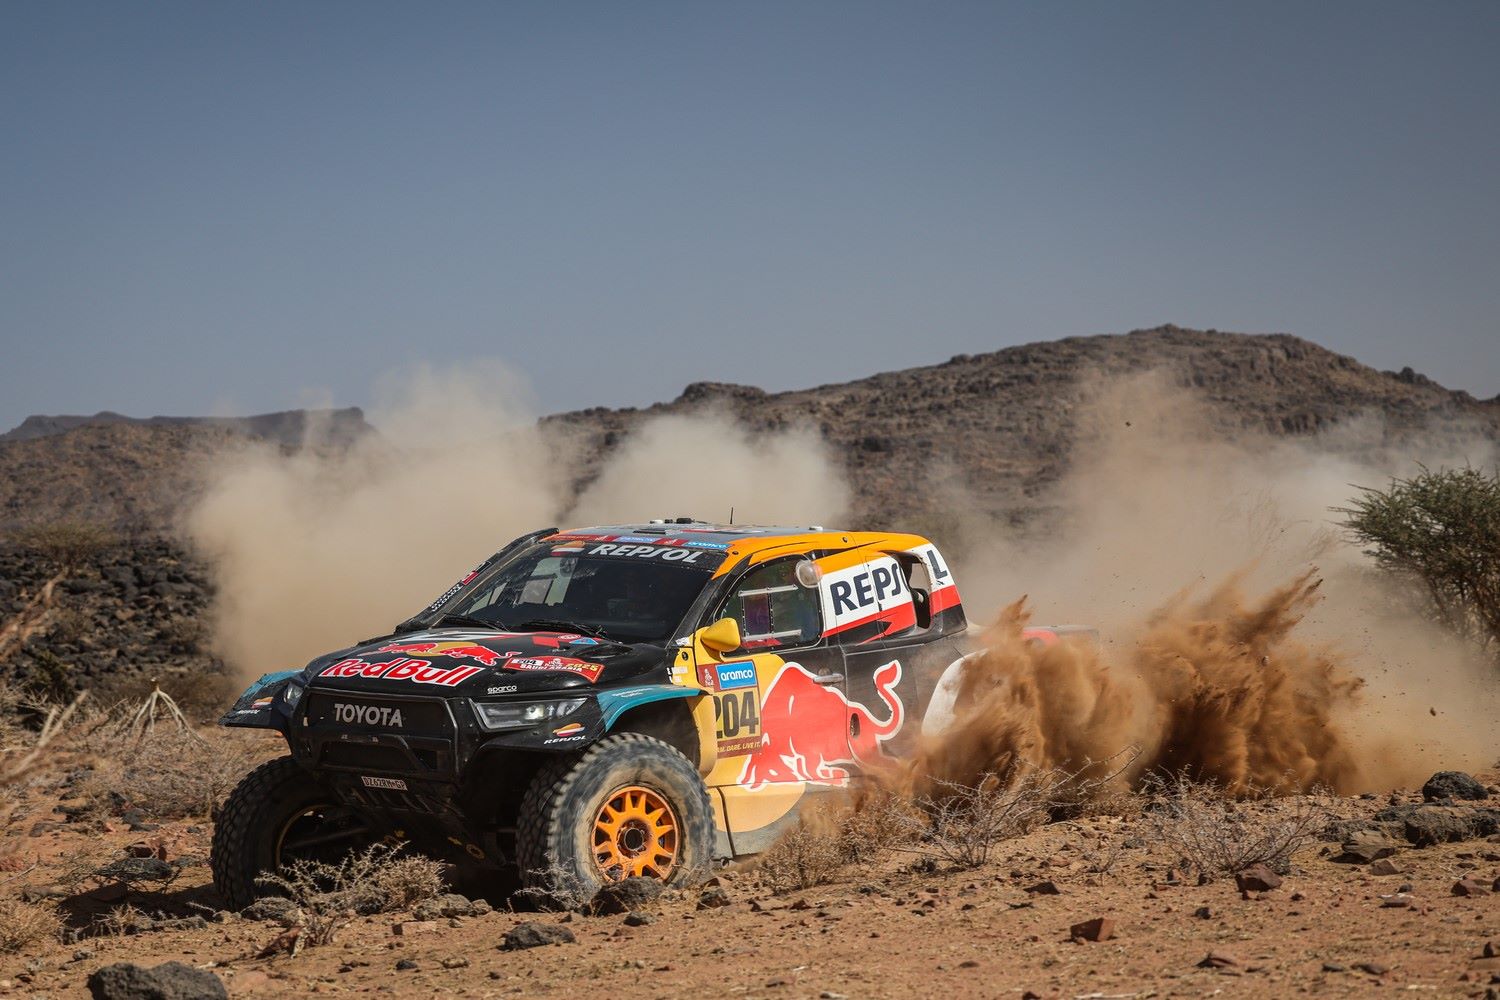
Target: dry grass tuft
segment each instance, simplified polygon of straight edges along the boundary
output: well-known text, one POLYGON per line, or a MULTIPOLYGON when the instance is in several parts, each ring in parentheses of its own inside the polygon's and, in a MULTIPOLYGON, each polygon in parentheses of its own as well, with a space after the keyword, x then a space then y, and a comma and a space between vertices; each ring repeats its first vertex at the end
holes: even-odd
POLYGON ((54 907, 44 903, 31 904, 12 897, 0 899, 0 954, 12 954, 42 940, 55 940, 61 931, 63 924, 54 907))

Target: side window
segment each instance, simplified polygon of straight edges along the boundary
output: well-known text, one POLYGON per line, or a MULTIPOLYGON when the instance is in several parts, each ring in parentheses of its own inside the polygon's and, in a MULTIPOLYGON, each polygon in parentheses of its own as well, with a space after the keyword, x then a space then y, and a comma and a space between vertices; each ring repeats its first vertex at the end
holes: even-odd
POLYGON ((916 628, 925 630, 931 626, 932 613, 931 608, 931 597, 933 589, 931 573, 926 562, 917 556, 901 555, 896 557, 905 577, 913 605, 916 628))
POLYGON ((779 560, 757 568, 748 573, 721 607, 715 618, 732 617, 739 622, 742 638, 742 648, 760 650, 803 645, 817 641, 823 633, 818 589, 805 587, 797 582, 795 570, 800 557, 779 560))

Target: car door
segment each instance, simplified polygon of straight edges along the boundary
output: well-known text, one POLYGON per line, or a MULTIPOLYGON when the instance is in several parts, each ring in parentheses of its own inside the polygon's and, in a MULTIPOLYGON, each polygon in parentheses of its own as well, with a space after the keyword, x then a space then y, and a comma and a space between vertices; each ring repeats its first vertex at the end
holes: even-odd
POLYGON ((720 797, 735 854, 751 854, 769 846, 806 796, 845 787, 850 774, 842 648, 826 639, 822 599, 813 574, 798 575, 798 566, 809 562, 802 556, 770 560, 745 572, 707 620, 734 617, 740 626, 742 648, 720 655, 699 648, 698 681, 714 698, 718 760, 705 781, 720 797))
POLYGON ((842 649, 846 676, 848 755, 858 768, 877 767, 884 758, 905 756, 914 750, 920 728, 907 722, 919 710, 923 693, 918 682, 932 653, 927 632, 920 626, 907 571, 893 555, 879 550, 861 549, 832 558, 819 583, 827 615, 829 638, 842 649))

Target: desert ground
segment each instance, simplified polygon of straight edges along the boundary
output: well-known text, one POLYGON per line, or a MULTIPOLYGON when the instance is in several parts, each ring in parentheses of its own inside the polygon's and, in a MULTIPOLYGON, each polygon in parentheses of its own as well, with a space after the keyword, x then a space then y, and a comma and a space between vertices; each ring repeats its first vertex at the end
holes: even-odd
MULTIPOLYGON (((67 748, 12 796, 3 880, 26 901, 6 911, 9 952, 0 958, 0 995, 23 997, 85 996, 94 970, 124 962, 148 968, 172 961, 211 972, 233 997, 320 993, 482 996, 606 995, 792 997, 901 997, 913 995, 1075 997, 1334 995, 1411 991, 1434 996, 1495 997, 1500 978, 1500 819, 1490 800, 1425 802, 1418 789, 1377 796, 1294 796, 1238 803, 1204 800, 1198 810, 1166 817, 1147 797, 1135 796, 995 842, 983 864, 955 865, 935 846, 881 854, 863 863, 816 865, 805 889, 786 868, 729 867, 700 885, 614 906, 629 913, 541 912, 497 898, 492 905, 446 894, 367 916, 344 911, 329 943, 307 944, 286 926, 307 923, 284 909, 233 915, 218 908, 206 865, 212 821, 204 814, 151 823, 133 803, 97 782, 114 766, 67 748), (1241 887, 1230 873, 1190 878, 1183 859, 1215 838, 1246 850, 1279 837, 1291 850, 1282 875, 1241 887), (54 912, 61 922, 24 941, 23 920, 54 912), (563 942, 516 948, 516 934, 534 944, 536 927, 565 933, 563 942)), ((277 752, 273 739, 211 734, 213 756, 243 764, 277 752)), ((146 753, 183 754, 195 740, 164 726, 143 738, 146 753)), ((186 767, 147 779, 177 793, 186 767)), ((1485 771, 1477 777, 1495 795, 1500 774, 1485 771)))

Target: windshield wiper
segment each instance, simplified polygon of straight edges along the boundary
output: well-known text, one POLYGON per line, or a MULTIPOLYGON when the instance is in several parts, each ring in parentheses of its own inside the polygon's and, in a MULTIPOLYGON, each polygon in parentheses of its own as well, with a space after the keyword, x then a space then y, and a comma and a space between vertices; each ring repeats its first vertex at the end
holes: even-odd
POLYGON ((460 614, 444 614, 428 628, 434 628, 452 625, 464 625, 483 628, 493 631, 502 631, 505 627, 495 622, 460 614))
POLYGON ((604 639, 610 641, 616 641, 603 630, 596 627, 587 626, 563 620, 541 619, 529 619, 509 627, 535 631, 544 630, 563 632, 574 632, 591 637, 604 639))

